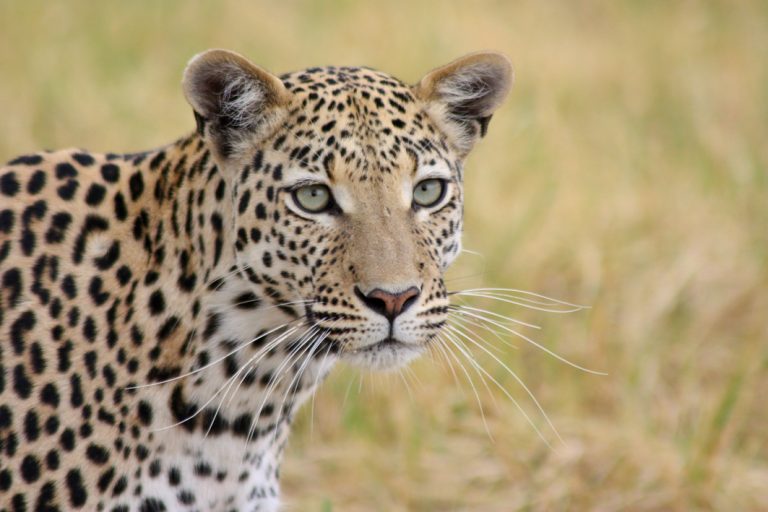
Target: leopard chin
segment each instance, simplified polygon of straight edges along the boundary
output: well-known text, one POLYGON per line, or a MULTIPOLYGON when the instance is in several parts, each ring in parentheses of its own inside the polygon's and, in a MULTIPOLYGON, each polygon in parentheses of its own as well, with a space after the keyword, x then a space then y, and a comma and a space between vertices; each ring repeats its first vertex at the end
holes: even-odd
POLYGON ((404 343, 392 338, 387 338, 342 354, 342 358, 357 367, 382 372, 391 372, 401 369, 422 355, 427 350, 427 343, 404 343))

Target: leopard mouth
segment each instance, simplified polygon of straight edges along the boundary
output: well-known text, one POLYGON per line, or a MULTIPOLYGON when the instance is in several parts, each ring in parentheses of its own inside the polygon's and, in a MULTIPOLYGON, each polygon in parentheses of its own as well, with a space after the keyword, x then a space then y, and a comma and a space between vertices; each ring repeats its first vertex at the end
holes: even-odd
POLYGON ((355 354, 362 354, 376 352, 387 349, 391 350, 410 349, 416 348, 411 344, 407 344, 393 337, 389 336, 386 338, 360 348, 355 349, 350 353, 355 354))

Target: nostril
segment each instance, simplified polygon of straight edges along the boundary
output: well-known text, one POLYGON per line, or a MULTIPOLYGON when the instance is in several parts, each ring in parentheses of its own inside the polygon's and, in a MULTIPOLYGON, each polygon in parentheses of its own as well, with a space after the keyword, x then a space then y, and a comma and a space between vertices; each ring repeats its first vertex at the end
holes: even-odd
POLYGON ((387 304, 383 299, 376 296, 366 295, 356 286, 354 290, 356 295, 364 304, 377 313, 381 314, 383 316, 388 317, 387 308, 387 304))
POLYGON ((414 304, 418 298, 420 291, 418 287, 411 287, 402 292, 393 293, 377 288, 365 295, 358 287, 355 287, 355 293, 358 298, 372 310, 393 321, 396 317, 414 304))

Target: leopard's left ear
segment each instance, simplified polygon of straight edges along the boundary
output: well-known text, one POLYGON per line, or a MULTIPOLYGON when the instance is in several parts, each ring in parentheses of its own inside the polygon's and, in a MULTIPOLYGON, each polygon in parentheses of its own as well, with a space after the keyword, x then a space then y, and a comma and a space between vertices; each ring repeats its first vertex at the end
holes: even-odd
POLYGON ((479 137, 484 136, 492 115, 505 98, 512 84, 512 68, 509 60, 502 54, 491 52, 482 52, 467 55, 428 73, 414 88, 415 95, 427 103, 427 110, 431 116, 440 126, 462 155, 466 155, 479 137))
POLYGON ((199 132, 210 139, 219 157, 225 160, 237 157, 243 146, 268 135, 284 119, 291 96, 278 77, 255 65, 237 53, 225 50, 215 49, 194 56, 185 70, 182 83, 185 94, 195 113, 199 132))

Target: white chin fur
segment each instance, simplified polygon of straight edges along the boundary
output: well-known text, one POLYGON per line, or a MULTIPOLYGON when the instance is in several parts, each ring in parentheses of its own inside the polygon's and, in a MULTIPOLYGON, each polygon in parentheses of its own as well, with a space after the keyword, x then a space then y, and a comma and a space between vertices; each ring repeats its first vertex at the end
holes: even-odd
POLYGON ((350 363, 361 368, 378 371, 394 371, 403 367, 424 353, 425 349, 425 345, 418 345, 416 346, 406 346, 388 347, 386 346, 376 350, 344 354, 343 358, 350 363))

